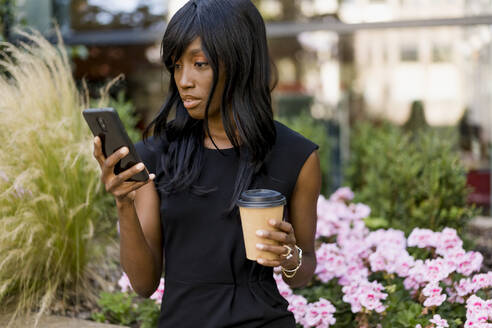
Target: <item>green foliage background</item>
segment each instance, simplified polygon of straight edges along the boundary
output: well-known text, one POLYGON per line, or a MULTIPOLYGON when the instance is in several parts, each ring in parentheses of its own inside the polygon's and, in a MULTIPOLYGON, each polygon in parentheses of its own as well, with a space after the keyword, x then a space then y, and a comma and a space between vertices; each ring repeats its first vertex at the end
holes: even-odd
POLYGON ((454 147, 456 140, 453 133, 448 130, 422 129, 412 133, 406 133, 400 128, 387 123, 377 126, 370 123, 361 123, 355 127, 351 140, 351 154, 346 176, 350 187, 355 191, 356 201, 363 202, 371 207, 371 218, 365 223, 369 223, 376 218, 386 222, 388 226, 405 231, 407 235, 414 227, 427 228, 438 231, 447 226, 455 229, 462 233, 467 221, 477 212, 466 203, 469 191, 466 185, 466 172, 454 147))

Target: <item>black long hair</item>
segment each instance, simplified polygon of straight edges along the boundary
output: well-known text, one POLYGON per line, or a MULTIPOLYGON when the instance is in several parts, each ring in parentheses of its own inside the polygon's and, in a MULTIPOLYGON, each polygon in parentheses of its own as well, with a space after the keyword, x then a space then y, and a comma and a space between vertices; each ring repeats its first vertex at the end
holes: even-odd
POLYGON ((168 147, 160 158, 164 176, 163 183, 158 186, 164 193, 169 194, 177 191, 190 190, 198 195, 208 192, 195 183, 201 171, 205 132, 209 135, 208 118, 209 106, 218 82, 219 69, 224 70, 225 84, 220 110, 224 129, 240 160, 230 207, 231 211, 241 192, 249 187, 255 174, 259 172, 276 139, 271 100, 272 68, 267 45, 265 25, 261 15, 250 0, 193 0, 186 3, 171 19, 164 34, 161 47, 162 59, 171 76, 168 97, 157 116, 146 129, 145 134, 154 126, 154 135, 159 136, 167 141, 168 147), (213 82, 208 99, 204 120, 196 120, 189 116, 180 97, 174 78, 174 64, 181 56, 189 44, 197 37, 201 38, 203 51, 213 70, 213 82), (176 114, 174 120, 169 121, 169 116, 174 108, 176 114))

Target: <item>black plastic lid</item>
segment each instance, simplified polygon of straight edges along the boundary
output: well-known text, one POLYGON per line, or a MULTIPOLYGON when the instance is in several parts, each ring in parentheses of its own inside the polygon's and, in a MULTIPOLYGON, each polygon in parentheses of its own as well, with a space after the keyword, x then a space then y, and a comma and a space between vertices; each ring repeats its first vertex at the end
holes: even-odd
POLYGON ((242 193, 240 198, 237 203, 239 207, 259 208, 270 207, 274 207, 281 206, 286 204, 286 198, 282 194, 278 192, 273 190, 263 189, 252 189, 246 191, 242 193))

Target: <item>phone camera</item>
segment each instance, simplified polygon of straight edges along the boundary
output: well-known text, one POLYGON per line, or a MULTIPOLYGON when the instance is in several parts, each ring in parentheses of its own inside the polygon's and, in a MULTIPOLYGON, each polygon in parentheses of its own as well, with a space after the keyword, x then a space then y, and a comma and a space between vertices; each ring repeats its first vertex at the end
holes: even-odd
POLYGON ((103 118, 98 116, 97 121, 103 131, 107 132, 107 127, 105 122, 103 118))

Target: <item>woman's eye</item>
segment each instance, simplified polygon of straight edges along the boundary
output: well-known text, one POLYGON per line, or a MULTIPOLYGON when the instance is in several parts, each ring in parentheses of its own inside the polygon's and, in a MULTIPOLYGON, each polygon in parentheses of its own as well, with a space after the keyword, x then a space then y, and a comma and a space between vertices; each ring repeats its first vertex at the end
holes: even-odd
POLYGON ((176 70, 181 68, 183 66, 181 64, 175 63, 174 66, 175 71, 176 70))
POLYGON ((207 66, 209 64, 206 62, 196 62, 195 65, 200 68, 203 68, 207 66))

